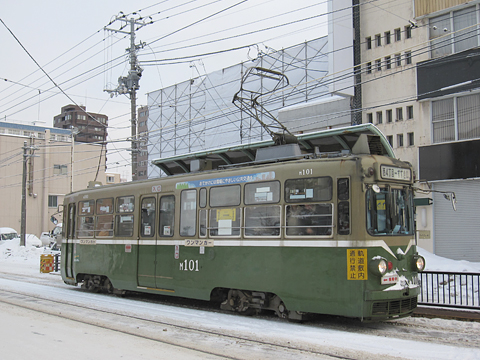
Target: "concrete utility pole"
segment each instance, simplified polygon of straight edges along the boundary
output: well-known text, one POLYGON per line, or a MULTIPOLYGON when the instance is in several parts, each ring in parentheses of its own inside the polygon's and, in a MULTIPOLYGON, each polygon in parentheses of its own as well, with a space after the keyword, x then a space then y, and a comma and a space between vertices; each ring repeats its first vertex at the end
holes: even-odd
POLYGON ((105 27, 106 30, 130 35, 130 47, 126 50, 129 54, 130 69, 127 77, 119 77, 117 89, 110 90, 103 90, 110 93, 112 97, 115 95, 124 94, 128 94, 131 102, 131 144, 132 166, 132 180, 137 179, 137 157, 138 151, 136 104, 136 92, 139 88, 139 82, 143 69, 138 65, 136 52, 146 44, 141 42, 135 46, 135 31, 153 22, 150 17, 150 22, 145 22, 146 19, 138 18, 140 19, 126 19, 125 15, 121 16, 117 16, 108 24, 110 25, 116 21, 126 23, 118 30, 105 27), (122 31, 129 23, 130 27, 130 31, 122 31))
POLYGON ((24 151, 23 156, 23 162, 22 185, 22 193, 21 216, 21 231, 20 246, 26 246, 26 198, 27 176, 27 161, 29 157, 34 157, 33 152, 38 148, 34 146, 27 146, 27 141, 24 141, 24 146, 22 147, 24 151), (30 154, 28 153, 29 149, 32 153, 30 154))

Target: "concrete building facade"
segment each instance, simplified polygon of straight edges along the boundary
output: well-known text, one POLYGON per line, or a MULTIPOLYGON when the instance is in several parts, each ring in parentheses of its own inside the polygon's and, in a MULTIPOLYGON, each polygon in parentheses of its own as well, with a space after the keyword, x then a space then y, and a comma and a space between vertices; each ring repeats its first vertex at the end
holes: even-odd
MULTIPOLYGON (((11 227, 20 233, 21 217, 22 183, 24 148, 25 142, 27 146, 27 180, 26 203, 27 212, 26 223, 26 233, 40 236, 41 232, 53 230, 54 224, 49 221, 52 215, 61 223, 62 214, 58 214, 58 205, 63 204, 64 194, 87 187, 89 182, 96 180, 104 183, 108 180, 105 173, 105 151, 103 145, 97 144, 72 142, 72 132, 69 130, 0 122, 0 198, 3 205, 0 209, 0 226, 11 227)), ((109 179, 116 182, 115 175, 109 179)))
POLYGON ((480 261, 480 224, 475 213, 480 199, 480 175, 478 169, 478 158, 480 130, 480 71, 478 49, 480 45, 479 31, 480 15, 479 1, 446 0, 442 1, 427 0, 399 1, 395 2, 380 0, 373 3, 368 1, 360 2, 362 91, 363 122, 373 122, 386 134, 398 158, 411 162, 414 166, 418 190, 416 196, 419 200, 417 208, 417 226, 419 245, 438 255, 460 260, 480 261))

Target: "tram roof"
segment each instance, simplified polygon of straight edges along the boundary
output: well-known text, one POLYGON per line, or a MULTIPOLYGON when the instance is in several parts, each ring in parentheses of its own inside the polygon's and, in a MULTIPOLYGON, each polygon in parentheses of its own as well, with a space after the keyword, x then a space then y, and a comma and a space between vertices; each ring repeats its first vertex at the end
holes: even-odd
POLYGON ((394 158, 395 154, 387 139, 379 129, 373 124, 363 124, 359 125, 325 130, 303 134, 296 135, 296 144, 280 145, 275 145, 274 141, 270 140, 221 148, 212 149, 153 160, 152 164, 156 165, 168 175, 182 174, 199 171, 204 166, 204 170, 217 169, 222 167, 246 165, 302 158, 309 154, 317 153, 317 155, 339 153, 356 154, 354 147, 362 134, 375 137, 380 140, 376 145, 375 154, 394 158), (297 145, 301 152, 291 156, 282 156, 279 146, 297 145), (259 160, 257 154, 260 149, 274 149, 275 158, 259 160))

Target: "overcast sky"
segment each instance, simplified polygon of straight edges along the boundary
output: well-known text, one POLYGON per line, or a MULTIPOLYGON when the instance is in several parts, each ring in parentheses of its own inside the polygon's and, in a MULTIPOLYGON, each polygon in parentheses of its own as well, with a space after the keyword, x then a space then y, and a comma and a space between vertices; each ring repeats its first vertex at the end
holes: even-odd
MULTIPOLYGON (((129 19, 143 17, 147 22, 154 21, 136 31, 136 43, 145 42, 146 46, 138 52, 139 60, 163 60, 161 65, 145 66, 140 83, 137 104, 147 105, 146 93, 207 73, 245 61, 268 48, 276 50, 327 35, 326 1, 310 0, 295 1, 273 0, 192 0, 135 1, 111 0, 74 2, 66 0, 48 0, 42 1, 20 0, 1 7, 0 18, 5 24, 0 23, 0 41, 2 45, 2 55, 0 59, 0 121, 30 124, 37 120, 39 125, 52 126, 53 117, 60 113, 61 107, 73 102, 57 88, 39 68, 34 61, 79 105, 86 105, 89 112, 106 114, 109 118, 109 140, 126 139, 130 133, 130 100, 124 95, 111 98, 103 89, 116 87, 118 76, 127 76, 129 66, 125 50, 131 45, 128 36, 103 29, 107 26, 111 29, 119 29, 124 22, 116 21, 108 25, 122 11, 129 19), (258 45, 214 55, 200 55, 251 45, 258 45), (192 63, 191 55, 198 55, 192 63), (271 27, 269 31, 259 31, 271 27)), ((115 149, 109 146, 108 169, 125 175, 129 173, 130 154, 124 151, 116 152, 127 147, 129 142, 117 143, 115 149)))

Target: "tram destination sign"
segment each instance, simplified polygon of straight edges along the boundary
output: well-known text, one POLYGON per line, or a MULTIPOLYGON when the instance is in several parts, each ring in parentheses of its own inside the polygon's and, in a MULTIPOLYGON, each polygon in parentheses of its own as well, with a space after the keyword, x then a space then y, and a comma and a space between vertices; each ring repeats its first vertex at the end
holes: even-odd
POLYGON ((393 180, 410 181, 411 179, 411 169, 395 167, 382 165, 380 169, 382 179, 386 179, 393 180))

